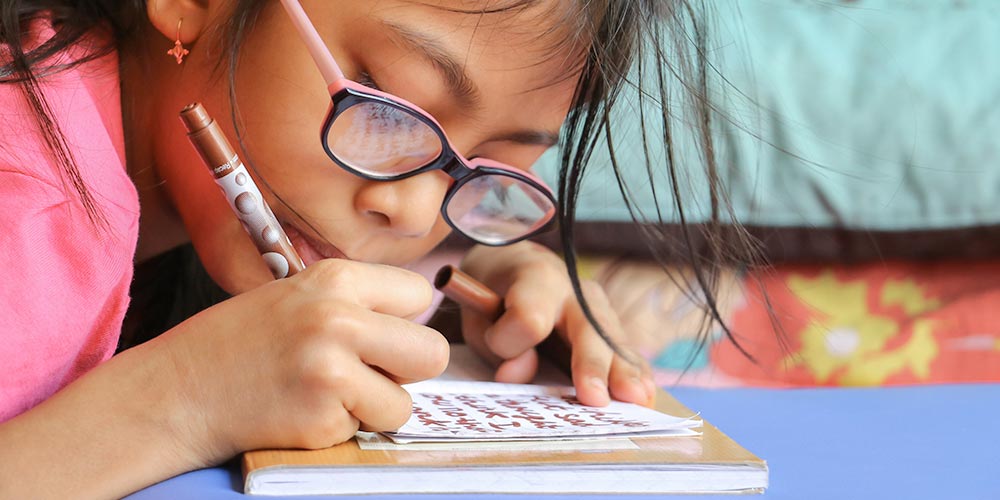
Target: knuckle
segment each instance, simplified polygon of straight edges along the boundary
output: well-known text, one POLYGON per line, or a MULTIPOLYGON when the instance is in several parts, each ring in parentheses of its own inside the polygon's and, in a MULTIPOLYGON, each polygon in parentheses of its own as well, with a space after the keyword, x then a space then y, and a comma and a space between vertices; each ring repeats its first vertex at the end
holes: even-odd
POLYGON ((340 400, 353 385, 354 371, 358 361, 356 356, 337 341, 328 336, 314 336, 302 340, 292 348, 289 357, 288 375, 292 378, 288 382, 299 388, 300 397, 306 401, 320 405, 323 401, 340 400))
POLYGON ((612 330, 616 332, 620 329, 617 314, 604 289, 599 283, 592 281, 581 282, 581 289, 588 306, 595 317, 603 328, 612 330))
POLYGON ((550 317, 543 312, 538 310, 529 310, 527 311, 520 311, 518 318, 518 322, 524 334, 532 341, 539 342, 545 339, 551 332, 554 326, 550 317))
POLYGON ((395 284, 404 288, 407 292, 408 301, 412 301, 415 308, 419 308, 419 313, 426 309, 432 304, 434 296, 434 289, 430 282, 423 275, 407 269, 385 266, 395 272, 398 277, 395 284))
POLYGON ((573 373, 577 373, 579 371, 593 374, 596 373, 606 373, 608 362, 603 358, 592 355, 588 355, 586 356, 574 357, 571 361, 571 369, 573 373))
POLYGON ((636 360, 641 372, 645 375, 646 374, 652 374, 652 366, 649 360, 643 356, 635 349, 630 349, 630 353, 636 360))
POLYGON ((581 290, 586 300, 595 305, 605 306, 608 305, 608 300, 606 292, 600 283, 592 280, 581 280, 581 290))
POLYGON ((333 333, 339 336, 346 336, 358 331, 362 326, 354 308, 348 304, 337 301, 317 301, 312 306, 311 310, 306 311, 309 319, 314 322, 313 329, 316 333, 325 334, 333 333))
POLYGON ((329 349, 324 350, 311 350, 302 356, 303 360, 299 366, 298 378, 303 388, 309 392, 309 396, 317 400, 323 400, 326 394, 340 394, 349 389, 352 383, 351 371, 346 367, 350 364, 344 361, 344 356, 329 349))
POLYGON ((360 423, 358 420, 345 413, 344 421, 342 425, 336 427, 329 435, 332 442, 323 447, 327 447, 347 441, 355 435, 359 429, 360 423))
POLYGON ((613 369, 620 374, 630 377, 640 377, 644 372, 643 364, 635 360, 626 360, 622 359, 621 362, 615 362, 613 365, 613 369))
POLYGON ((626 365, 627 364, 633 367, 637 375, 641 377, 646 376, 652 376, 652 368, 648 360, 632 348, 627 348, 626 351, 629 356, 629 360, 624 360, 626 365))
POLYGON ((307 270, 311 279, 318 288, 329 290, 336 290, 342 288, 355 282, 357 272, 352 262, 340 259, 324 259, 316 262, 309 266, 307 270))
POLYGON ((512 251, 518 252, 531 258, 557 264, 564 262, 557 254, 547 247, 539 243, 526 240, 512 246, 512 251))
POLYGON ((326 448, 343 442, 354 436, 359 427, 358 421, 342 408, 318 417, 315 423, 306 430, 300 438, 302 448, 315 449, 326 448))
POLYGON ((529 273, 538 277, 549 283, 568 283, 568 278, 563 267, 554 262, 550 259, 535 259, 526 264, 522 267, 522 272, 529 273))
POLYGON ((580 283, 580 289, 583 293, 583 298, 595 313, 603 316, 613 309, 611 302, 608 298, 608 294, 604 291, 604 287, 596 281, 587 280, 580 283))

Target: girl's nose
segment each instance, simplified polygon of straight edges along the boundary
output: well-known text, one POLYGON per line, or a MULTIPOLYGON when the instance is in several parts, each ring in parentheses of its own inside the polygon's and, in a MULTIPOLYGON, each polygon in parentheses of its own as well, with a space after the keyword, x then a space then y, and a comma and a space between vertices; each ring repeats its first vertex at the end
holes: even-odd
POLYGON ((392 232, 401 237, 417 238, 428 235, 436 223, 451 180, 448 175, 440 171, 434 171, 395 181, 367 181, 356 193, 354 203, 355 209, 370 223, 392 232))

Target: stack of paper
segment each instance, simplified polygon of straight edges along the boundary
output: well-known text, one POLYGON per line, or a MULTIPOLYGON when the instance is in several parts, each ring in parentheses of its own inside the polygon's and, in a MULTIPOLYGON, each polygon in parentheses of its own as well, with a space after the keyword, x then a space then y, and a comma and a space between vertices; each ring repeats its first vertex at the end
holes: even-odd
POLYGON ((698 418, 673 416, 634 404, 613 401, 606 407, 588 407, 575 399, 573 387, 450 381, 429 381, 405 386, 413 399, 413 413, 409 421, 396 431, 383 434, 396 443, 480 441, 507 441, 585 439, 601 439, 621 437, 696 436, 702 423, 698 418))
MULTIPOLYGON (((279 495, 438 493, 705 493, 714 492, 743 493, 762 492, 768 482, 767 464, 660 390, 656 410, 616 401, 603 408, 587 407, 574 400, 572 386, 514 385, 477 382, 458 382, 448 375, 441 379, 405 386, 414 399, 413 416, 396 432, 381 434, 359 433, 356 439, 324 450, 262 450, 244 453, 245 493, 279 495)), ((459 352, 448 371, 470 376, 469 357, 459 352)))

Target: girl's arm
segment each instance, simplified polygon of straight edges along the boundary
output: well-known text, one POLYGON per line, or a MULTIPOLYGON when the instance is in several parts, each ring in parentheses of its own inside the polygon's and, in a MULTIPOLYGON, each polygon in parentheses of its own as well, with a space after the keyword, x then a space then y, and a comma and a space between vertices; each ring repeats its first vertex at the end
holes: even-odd
POLYGON ((432 296, 429 283, 417 274, 392 267, 337 260, 319 261, 297 276, 268 284, 207 309, 153 341, 120 354, 75 381, 47 401, 0 426, 0 498, 84 498, 117 497, 183 472, 222 462, 241 451, 268 447, 321 448, 347 440, 360 427, 378 431, 397 428, 409 417, 411 400, 399 384, 438 375, 447 365, 448 343, 435 331, 407 320, 427 308, 432 296))
POLYGON ((183 386, 177 363, 172 362, 169 342, 155 341, 115 356, 38 406, 0 426, 0 498, 86 498, 119 497, 162 479, 221 460, 221 451, 201 450, 197 443, 209 443, 211 436, 183 386))

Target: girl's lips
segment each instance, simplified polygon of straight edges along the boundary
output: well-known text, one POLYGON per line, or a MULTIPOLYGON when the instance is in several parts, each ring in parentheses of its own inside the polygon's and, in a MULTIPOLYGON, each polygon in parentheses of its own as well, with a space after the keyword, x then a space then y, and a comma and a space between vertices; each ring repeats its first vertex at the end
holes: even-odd
POLYGON ((346 255, 338 249, 332 245, 320 242, 307 236, 295 227, 286 223, 281 223, 282 227, 285 231, 291 243, 302 259, 305 265, 308 266, 317 261, 328 258, 334 258, 347 259, 346 255))

